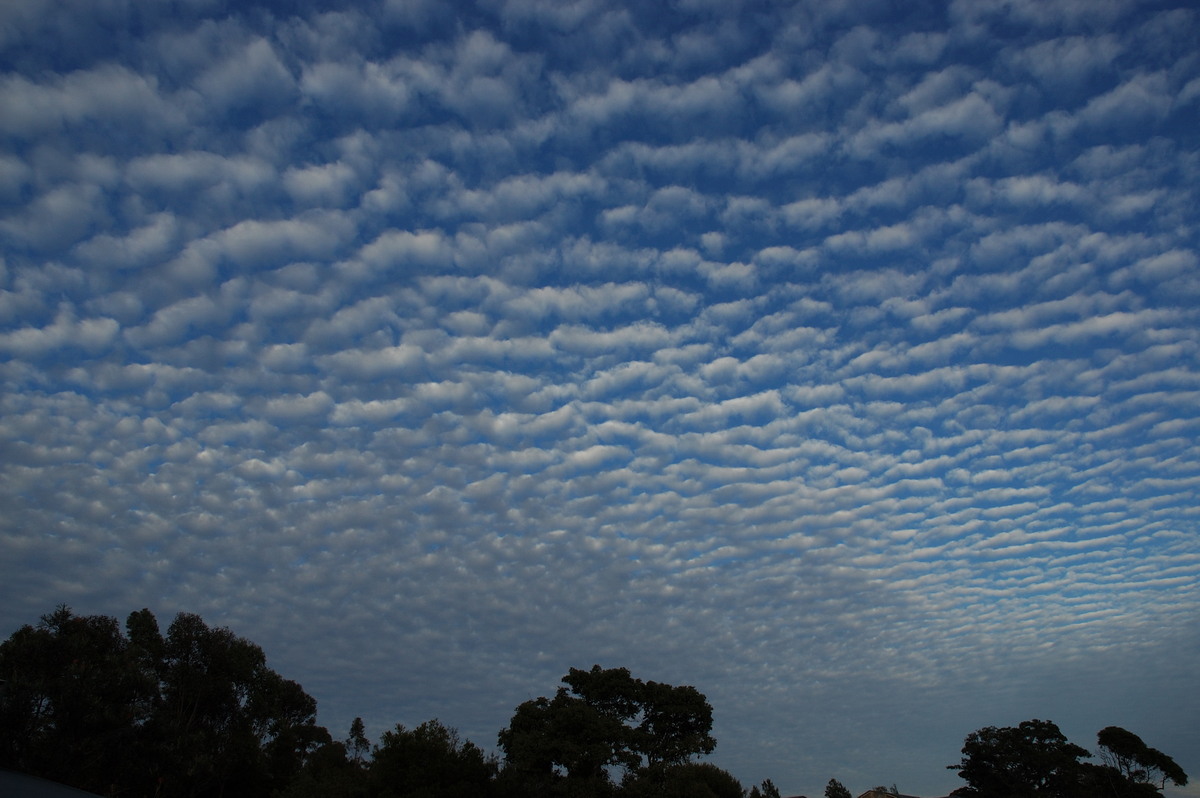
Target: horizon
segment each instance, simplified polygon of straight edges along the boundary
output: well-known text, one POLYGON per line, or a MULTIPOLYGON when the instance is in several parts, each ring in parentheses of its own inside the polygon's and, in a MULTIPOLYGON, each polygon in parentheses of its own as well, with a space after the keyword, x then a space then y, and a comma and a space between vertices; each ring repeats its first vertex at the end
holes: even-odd
MULTIPOLYGON (((1042 717, 1090 751, 1100 728, 1118 724, 1200 773, 1200 261, 1196 222, 1200 176, 1200 12, 1186 1, 964 0, 912 4, 690 0, 654 5, 614 0, 366 0, 362 2, 30 1, 0 7, 0 629, 6 635, 64 602, 81 615, 192 612, 262 646, 275 670, 305 686, 336 739, 361 715, 370 736, 437 717, 488 752, 519 702, 551 693, 569 667, 626 667, 638 678, 697 687, 714 707, 714 762, 748 787, 769 778, 787 795, 820 796, 829 779, 942 797, 961 784, 948 766, 971 731, 1042 717)), ((1196 782, 1168 797, 1200 797, 1196 782)))
MULTIPOLYGON (((272 674, 276 673, 270 667, 269 658, 257 643, 241 636, 227 627, 208 626, 203 619, 190 613, 182 612, 168 624, 166 619, 159 619, 147 607, 143 609, 131 612, 126 622, 122 623, 120 619, 112 616, 85 616, 93 618, 101 618, 115 624, 112 628, 125 644, 133 646, 140 645, 133 636, 131 625, 137 616, 143 616, 149 611, 151 622, 157 627, 155 631, 169 641, 175 634, 175 621, 184 620, 190 621, 184 624, 182 633, 185 640, 190 635, 195 633, 197 627, 189 622, 194 619, 199 619, 199 629, 207 628, 213 631, 222 631, 233 635, 233 639, 246 644, 262 654, 262 663, 272 674)), ((385 742, 382 738, 389 733, 401 733, 415 731, 417 726, 424 726, 425 722, 407 727, 402 723, 391 724, 379 731, 378 739, 372 741, 362 718, 356 716, 349 728, 347 737, 343 738, 336 735, 336 730, 321 728, 328 733, 328 740, 339 744, 344 742, 349 749, 354 738, 360 737, 366 747, 368 759, 374 759, 379 756, 380 747, 385 747, 385 742), (358 726, 357 732, 354 726, 358 726)), ((486 745, 480 746, 476 741, 458 735, 458 729, 453 726, 443 726, 439 717, 435 716, 425 720, 444 728, 449 732, 453 739, 460 739, 463 743, 475 747, 481 757, 489 757, 502 772, 510 764, 505 757, 503 747, 489 749, 486 745)), ((26 632, 30 626, 39 630, 46 628, 62 630, 60 615, 70 618, 80 619, 84 617, 74 612, 71 608, 64 604, 60 604, 56 607, 54 612, 42 616, 36 624, 29 624, 24 628, 26 632)), ((547 691, 552 694, 560 689, 567 690, 578 699, 586 701, 589 693, 585 690, 581 692, 578 688, 580 683, 571 679, 571 677, 581 677, 589 670, 594 671, 602 667, 597 664, 590 669, 583 668, 579 669, 571 668, 569 674, 565 674, 554 691, 547 691)), ((1075 759, 1092 760, 1089 764, 1094 764, 1098 761, 1107 765, 1112 765, 1105 752, 1105 748, 1112 749, 1114 745, 1110 742, 1105 746, 1100 746, 1098 740, 1095 754, 1089 749, 1074 745, 1074 741, 1068 739, 1066 742, 1071 743, 1078 753, 1074 754, 1075 759)), ((918 796, 910 795, 901 790, 895 782, 891 782, 891 787, 886 783, 882 784, 876 783, 874 786, 861 791, 851 791, 852 795, 863 795, 879 791, 886 792, 890 795, 899 795, 903 798, 922 798, 918 796)), ((1187 794, 1189 788, 1194 789, 1194 783, 1186 784, 1181 787, 1173 782, 1171 788, 1166 787, 1169 770, 1164 766, 1161 773, 1163 785, 1157 788, 1160 794, 1169 796, 1173 794, 1187 794)), ((618 668, 623 672, 626 679, 631 677, 639 683, 645 682, 650 685, 659 684, 668 688, 684 688, 688 690, 694 690, 694 685, 669 685, 657 683, 653 680, 641 680, 634 674, 629 673, 628 669, 618 668)), ((685 762, 700 763, 710 761, 711 753, 707 754, 699 750, 695 750, 686 757, 685 762)), ((695 691, 695 695, 698 701, 703 702, 707 707, 703 714, 711 720, 710 712, 712 708, 702 691, 695 691)), ((611 776, 615 781, 620 774, 628 772, 618 765, 610 765, 606 768, 611 776)), ((17 652, 25 652, 16 654, 17 661, 21 661, 22 656, 32 653, 36 649, 30 649, 27 644, 18 644, 17 652)), ((304 722, 308 724, 316 723, 319 719, 319 707, 314 700, 313 705, 313 714, 304 722)), ((765 787, 769 778, 758 782, 743 785, 745 792, 749 793, 751 788, 765 787)), ((1027 719, 1034 723, 1048 723, 1055 728, 1051 730, 1057 735, 1059 731, 1056 724, 1050 719, 1027 719)), ((633 714, 632 718, 625 718, 627 725, 634 726, 642 716, 638 713, 644 710, 640 710, 633 714)), ((1153 746, 1148 746, 1154 754, 1165 754, 1170 763, 1171 767, 1176 767, 1174 760, 1169 753, 1156 751, 1153 746)), ((254 698, 242 698, 243 706, 249 706, 254 704, 254 698)), ((515 713, 509 725, 502 731, 501 736, 508 731, 517 717, 515 713)), ((1130 736, 1130 731, 1116 727, 1116 731, 1125 736, 1130 736)), ((987 731, 983 726, 971 733, 973 738, 977 733, 987 731)), ((1133 735, 1138 745, 1145 745, 1141 738, 1133 735)), ((949 770, 958 770, 960 766, 956 764, 945 768, 949 770)), ((60 654, 73 649, 69 647, 65 649, 57 649, 60 654)), ((783 798, 808 798, 804 795, 799 796, 786 796, 783 798)), ((44 773, 34 777, 41 778, 45 777, 55 780, 52 776, 47 777, 44 773)), ((275 674, 283 679, 287 681, 287 674, 275 674)), ((139 621, 145 629, 145 618, 140 618, 139 621)), ((671 704, 673 710, 678 711, 679 705, 671 704)), ((1105 728, 1104 733, 1113 731, 1113 727, 1105 728)), ((1155 778, 1151 777, 1145 781, 1152 784, 1155 778)), ((15 642, 16 634, 6 642, 15 642)), ((168 642, 166 649, 172 650, 172 644, 168 642)), ((1182 774, 1184 781, 1189 781, 1186 774, 1182 774)), ((213 672, 220 672, 221 668, 217 666, 213 672)), ((342 757, 347 756, 346 751, 342 750, 342 757)), ((836 777, 832 777, 830 783, 836 781, 836 777)), ((3 680, 0 680, 0 687, 4 686, 3 680)), ((839 787, 846 788, 838 781, 839 787)), ((961 753, 966 755, 965 747, 961 753)), ((110 628, 105 625, 98 628, 110 628)), ((386 744, 395 746, 395 742, 386 744)), ((302 690, 304 685, 298 685, 302 690)), ((307 692, 301 693, 307 697, 307 692)), ((611 711, 611 706, 605 708, 611 711)), ((25 772, 14 770, 10 772, 25 772)), ((29 685, 24 685, 27 690, 29 685)), ((1025 726, 1023 721, 1020 726, 1025 726)), ((550 696, 542 696, 543 699, 550 696)), ((51 704, 55 699, 51 698, 51 704)), ((524 707, 516 707, 520 710, 524 707)), ((944 798, 950 798, 949 794, 944 798)), ((27 671, 24 675, 28 677, 27 671)), ((531 719, 527 717, 526 722, 531 719)), ((1163 767, 1159 765, 1154 767, 1163 767)))

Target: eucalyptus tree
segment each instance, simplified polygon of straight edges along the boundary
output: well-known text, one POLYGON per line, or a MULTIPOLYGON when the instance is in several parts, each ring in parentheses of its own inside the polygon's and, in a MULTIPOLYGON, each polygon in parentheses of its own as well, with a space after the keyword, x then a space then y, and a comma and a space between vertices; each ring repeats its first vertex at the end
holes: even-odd
POLYGON ((519 704, 508 726, 499 733, 499 744, 505 759, 506 781, 526 784, 527 788, 549 793, 562 788, 573 794, 603 795, 613 789, 612 773, 620 773, 628 780, 651 772, 666 773, 691 761, 697 755, 710 753, 716 745, 711 733, 712 709, 703 694, 693 687, 638 680, 625 668, 602 669, 598 664, 590 670, 571 668, 552 698, 541 697, 519 704))
POLYGON ((1049 721, 1030 720, 1013 727, 986 727, 971 733, 965 740, 960 763, 951 766, 968 784, 954 793, 963 798, 1118 798, 1157 798, 1168 781, 1180 786, 1187 783, 1187 775, 1171 757, 1145 744, 1136 734, 1115 726, 1106 727, 1098 733, 1100 764, 1080 761, 1092 757, 1088 751, 1068 741, 1055 724, 1049 721))
POLYGON ((824 791, 825 798, 852 798, 850 791, 840 782, 836 778, 831 778, 827 784, 824 791))
POLYGON ((105 616, 78 616, 62 605, 35 625, 25 625, 0 645, 0 676, 6 683, 0 698, 0 765, 105 794, 233 798, 268 794, 290 782, 310 753, 330 738, 315 722, 316 702, 296 683, 268 668, 262 648, 224 628, 211 628, 198 616, 181 612, 163 636, 152 613, 144 609, 129 615, 124 635, 116 619, 105 616))

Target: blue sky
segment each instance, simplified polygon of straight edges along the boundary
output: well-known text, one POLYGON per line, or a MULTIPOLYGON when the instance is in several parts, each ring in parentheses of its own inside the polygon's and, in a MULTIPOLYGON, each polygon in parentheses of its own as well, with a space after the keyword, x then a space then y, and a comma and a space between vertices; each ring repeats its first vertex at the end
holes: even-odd
POLYGON ((484 0, 289 4, 19 0, 0 7, 0 612, 4 635, 65 601, 81 613, 195 612, 264 646, 272 665, 318 698, 321 720, 339 736, 361 715, 371 734, 437 717, 488 749, 520 701, 551 693, 568 667, 625 666, 644 679, 696 685, 716 708, 714 761, 744 781, 815 795, 834 776, 856 793, 883 782, 923 796, 948 793, 963 736, 980 727, 1048 717, 1085 747, 1106 724, 1127 726, 1200 777, 1200 456, 1200 265, 1196 221, 1200 180, 1200 14, 1186 2, 975 0, 948 3, 484 0))

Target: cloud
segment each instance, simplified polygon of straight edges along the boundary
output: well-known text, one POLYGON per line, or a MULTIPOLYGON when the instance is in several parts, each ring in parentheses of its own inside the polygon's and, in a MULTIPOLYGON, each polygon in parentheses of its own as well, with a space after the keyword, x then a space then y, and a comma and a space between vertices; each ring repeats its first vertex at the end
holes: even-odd
POLYGON ((339 162, 329 164, 299 168, 290 168, 283 176, 284 188, 297 200, 305 204, 340 206, 345 202, 356 178, 352 166, 339 162))
POLYGON ((599 331, 577 325, 561 325, 550 334, 550 342, 556 348, 568 353, 588 355, 627 355, 639 349, 653 351, 670 341, 670 332, 662 325, 651 322, 641 322, 608 331, 599 331))
POLYGON ((158 189, 176 193, 190 192, 221 183, 239 193, 246 193, 273 183, 276 177, 274 167, 255 156, 239 155, 227 158, 211 152, 192 151, 178 154, 153 154, 131 158, 127 170, 127 178, 135 189, 142 191, 158 189))
POLYGON ((386 232, 359 250, 358 259, 343 266, 350 277, 357 279, 374 279, 393 269, 405 273, 424 267, 435 267, 448 265, 453 257, 453 251, 450 243, 440 230, 423 230, 415 232, 394 230, 386 232))
POLYGON ((111 122, 134 116, 141 119, 144 127, 172 126, 183 122, 183 116, 160 95, 156 82, 152 76, 141 75, 123 66, 111 64, 58 76, 47 82, 35 82, 25 76, 9 73, 0 83, 0 101, 6 109, 4 121, 0 121, 0 132, 27 139, 42 135, 58 133, 71 126, 111 122))
POLYGON ((270 42, 262 38, 254 38, 205 69, 196 80, 195 86, 210 107, 217 111, 234 112, 252 107, 258 112, 271 107, 280 108, 293 97, 296 90, 295 81, 290 71, 283 63, 270 42))
POLYGON ((28 206, 20 216, 6 219, 0 224, 0 228, 12 239, 36 251, 57 252, 83 239, 96 227, 104 223, 105 217, 102 191, 98 186, 86 184, 59 186, 42 194, 28 206))
POLYGON ((346 63, 335 61, 325 61, 307 66, 300 80, 300 90, 332 116, 342 120, 359 119, 372 124, 384 124, 401 119, 413 100, 413 91, 408 81, 403 62, 373 63, 346 63))
POLYGON ((1111 35, 1095 36, 1070 36, 1046 40, 1013 54, 1012 59, 1019 65, 1032 73, 1040 87, 1057 97, 1070 102, 1088 89, 1089 85, 1112 74, 1112 66, 1121 53, 1123 45, 1117 37, 1111 35))
POLYGON ((885 147, 911 147, 927 142, 930 137, 953 140, 962 139, 967 144, 979 143, 1002 130, 1002 118, 987 97, 974 90, 965 95, 929 109, 921 109, 905 120, 897 122, 884 122, 871 125, 850 138, 847 143, 850 152, 857 157, 867 157, 885 147))
POLYGON ((121 237, 101 233, 77 246, 74 252, 85 261, 113 269, 139 269, 163 258, 174 249, 180 233, 178 220, 171 214, 161 213, 153 216, 145 225, 131 231, 128 235, 121 237))
POLYGON ((971 729, 1053 714, 1078 742, 1114 719, 1188 747, 1190 715, 1146 710, 1191 684, 1176 652, 1194 647, 1197 457, 1195 162, 1186 116, 1196 93, 1195 15, 1118 3, 959 2, 937 20, 888 4, 681 3, 668 12, 630 3, 481 2, 465 4, 396 3, 332 12, 186 5, 129 27, 107 3, 58 15, 31 4, 4 10, 0 126, 0 381, 0 548, 11 563, 4 617, 13 629, 65 600, 82 612, 195 611, 264 645, 275 667, 313 692, 334 735, 358 714, 374 729, 440 717, 486 747, 520 701, 549 692, 566 668, 598 662, 704 691, 718 712, 716 762, 749 784, 770 777, 788 793, 820 790, 813 772, 941 795, 957 786, 942 766, 971 729), (99 19, 120 34, 83 41, 99 19))
POLYGON ((334 372, 362 378, 371 378, 385 375, 414 373, 424 361, 424 352, 414 345, 400 344, 401 345, 368 350, 344 350, 317 359, 317 364, 334 372))
POLYGON ((1170 110, 1172 102, 1167 86, 1165 74, 1137 75, 1105 94, 1092 98, 1077 116, 1078 122, 1084 125, 1119 129, 1126 129, 1133 124, 1153 124, 1163 119, 1170 110))
POLYGON ((599 318, 626 310, 647 306, 650 298, 650 290, 648 286, 638 283, 617 284, 608 283, 603 285, 574 287, 561 289, 548 287, 538 288, 516 295, 504 303, 504 314, 522 317, 553 317, 574 321, 599 318))
POLYGON ((119 332, 119 325, 111 318, 76 319, 69 308, 62 308, 51 324, 44 327, 25 327, 0 334, 0 349, 15 357, 39 359, 56 350, 64 348, 74 348, 90 354, 94 354, 105 349, 113 343, 119 332))

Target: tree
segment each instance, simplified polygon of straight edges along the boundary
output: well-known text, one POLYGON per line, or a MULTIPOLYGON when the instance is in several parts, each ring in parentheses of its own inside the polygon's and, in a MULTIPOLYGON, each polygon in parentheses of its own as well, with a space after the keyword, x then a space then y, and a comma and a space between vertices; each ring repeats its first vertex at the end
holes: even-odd
POLYGON ((831 778, 825 788, 824 794, 825 798, 853 798, 848 789, 836 779, 831 778))
POLYGON ((317 748, 306 760, 300 772, 277 794, 277 798, 365 798, 369 795, 366 770, 360 765, 354 762, 348 756, 345 744, 339 741, 333 741, 317 748))
POLYGON ((109 792, 113 785, 129 785, 139 780, 136 758, 145 740, 139 731, 153 709, 156 685, 153 673, 142 664, 122 634, 116 619, 101 616, 79 617, 63 604, 34 626, 24 625, 0 646, 0 676, 6 683, 0 702, 0 765, 96 792, 109 792))
POLYGON ((753 786, 748 794, 748 798, 781 798, 780 792, 770 779, 766 779, 759 785, 753 786))
POLYGON ((644 756, 647 764, 685 765, 694 755, 711 753, 716 744, 710 734, 712 723, 712 709, 703 695, 692 686, 673 686, 648 680, 641 686, 639 706, 642 715, 636 729, 634 750, 644 756))
POLYGON ((383 798, 473 798, 490 794, 497 764, 484 755, 483 751, 469 741, 461 740, 456 730, 445 726, 436 719, 423 723, 410 731, 401 724, 383 734, 369 769, 371 794, 383 798))
POLYGON ((732 774, 710 763, 660 764, 643 769, 635 775, 631 774, 622 785, 620 792, 621 798, 743 798, 742 786, 732 774))
POLYGON ((1187 783, 1187 776, 1171 757, 1146 745, 1138 736, 1120 727, 1108 726, 1097 734, 1102 765, 1078 761, 1091 756, 1087 751, 1068 742, 1055 725, 1048 721, 1025 721, 1016 728, 986 727, 966 737, 961 763, 951 766, 969 784, 954 794, 970 798, 1024 798, 1028 796, 1050 796, 1054 798, 1157 798, 1168 780, 1180 786, 1187 783))
POLYGON ((1162 752, 1148 746, 1135 734, 1120 727, 1110 726, 1098 732, 1099 755, 1103 765, 1085 765, 1080 778, 1080 795, 1114 798, 1158 798, 1168 780, 1179 786, 1187 784, 1187 776, 1174 760, 1162 752))
POLYGON ((622 726, 576 697, 571 696, 561 687, 552 700, 542 697, 525 702, 518 707, 508 726, 499 733, 499 744, 505 759, 503 782, 514 794, 557 795, 608 794, 611 786, 606 767, 625 763, 622 726))
POLYGON ((361 717, 355 717, 351 725, 345 745, 355 765, 361 765, 366 757, 370 752, 370 743, 365 734, 365 727, 361 717))
POLYGON ((124 636, 116 620, 105 616, 76 617, 65 605, 43 619, 37 627, 24 626, 0 646, 0 677, 7 681, 0 703, 0 764, 96 792, 168 797, 263 795, 283 786, 299 772, 307 755, 330 738, 315 722, 316 702, 297 685, 266 667, 262 649, 224 629, 211 629, 197 616, 180 613, 164 638, 152 613, 145 609, 129 615, 124 636))
POLYGON ((1148 785, 1161 792, 1168 780, 1178 786, 1187 785, 1188 776, 1173 759, 1160 751, 1146 745, 1138 735, 1116 726, 1108 726, 1097 734, 1101 760, 1107 765, 1115 769, 1129 782, 1148 785))
POLYGON ((547 793, 567 788, 558 782, 569 781, 571 792, 605 793, 611 787, 610 769, 636 776, 653 767, 666 774, 669 767, 687 764, 693 756, 711 752, 716 742, 711 736, 712 710, 705 697, 692 686, 679 687, 636 679, 625 668, 603 669, 597 664, 589 671, 571 668, 553 699, 542 697, 519 704, 508 727, 500 731, 499 744, 505 755, 507 779, 547 793))
POLYGON ((224 628, 209 628, 197 614, 179 613, 161 642, 148 638, 152 647, 162 651, 158 664, 161 699, 148 725, 162 744, 158 759, 163 769, 160 776, 172 791, 186 796, 260 794, 282 786, 299 772, 305 757, 320 744, 331 742, 327 730, 315 725, 316 703, 297 683, 285 679, 267 667, 262 648, 224 628))
POLYGON ((965 740, 960 763, 948 767, 957 771, 968 786, 956 791, 956 795, 972 798, 1031 798, 1038 796, 1065 798, 1075 792, 1081 771, 1079 759, 1091 756, 1086 750, 1069 742, 1053 722, 1036 720, 1024 721, 1016 727, 987 727, 971 733, 965 740))

